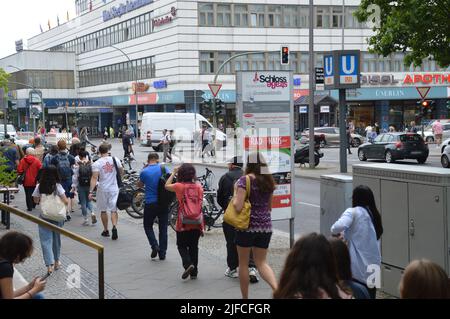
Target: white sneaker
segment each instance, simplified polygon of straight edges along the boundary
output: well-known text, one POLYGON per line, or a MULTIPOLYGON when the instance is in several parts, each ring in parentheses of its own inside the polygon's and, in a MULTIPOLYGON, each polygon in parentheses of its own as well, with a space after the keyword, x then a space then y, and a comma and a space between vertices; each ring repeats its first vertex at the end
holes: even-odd
POLYGON ((255 268, 249 268, 249 272, 250 282, 253 283, 257 283, 259 282, 258 273, 257 269, 255 268))
POLYGON ((225 277, 226 276, 230 278, 238 278, 238 273, 236 269, 230 270, 232 269, 228 268, 227 269, 225 273, 225 277))
POLYGON ((90 224, 89 225, 89 220, 86 218, 83 223, 82 226, 89 226, 90 224))

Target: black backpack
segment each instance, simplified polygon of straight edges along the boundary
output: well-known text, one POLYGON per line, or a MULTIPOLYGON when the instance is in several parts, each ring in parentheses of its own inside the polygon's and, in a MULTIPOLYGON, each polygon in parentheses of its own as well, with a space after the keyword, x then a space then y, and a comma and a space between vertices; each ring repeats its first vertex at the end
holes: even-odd
POLYGON ((162 173, 158 183, 158 202, 161 207, 167 208, 175 199, 175 194, 167 190, 166 190, 165 186, 167 181, 170 176, 171 175, 166 173, 166 169, 164 165, 160 165, 161 170, 161 174, 162 173))
POLYGON ((90 183, 92 175, 92 167, 90 163, 84 163, 80 162, 79 165, 79 176, 78 178, 79 186, 90 186, 90 183))

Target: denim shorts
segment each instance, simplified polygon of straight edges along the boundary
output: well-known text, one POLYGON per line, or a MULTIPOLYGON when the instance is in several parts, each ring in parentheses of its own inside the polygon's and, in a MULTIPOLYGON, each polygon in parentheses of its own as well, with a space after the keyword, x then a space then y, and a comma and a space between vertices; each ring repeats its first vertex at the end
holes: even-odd
POLYGON ((252 247, 264 249, 268 249, 272 237, 272 233, 254 232, 237 231, 236 234, 235 242, 237 246, 245 248, 252 248, 252 247))

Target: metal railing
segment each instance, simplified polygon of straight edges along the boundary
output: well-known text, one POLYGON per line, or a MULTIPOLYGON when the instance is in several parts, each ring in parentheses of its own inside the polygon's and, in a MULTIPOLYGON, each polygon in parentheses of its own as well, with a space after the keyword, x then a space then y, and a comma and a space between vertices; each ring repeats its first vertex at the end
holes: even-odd
POLYGON ((105 299, 105 292, 104 287, 105 283, 104 278, 104 246, 101 245, 79 235, 59 227, 58 227, 39 218, 12 207, 3 203, 0 203, 0 210, 8 214, 13 214, 24 219, 58 233, 84 245, 97 250, 98 254, 98 271, 99 293, 99 299, 105 299))

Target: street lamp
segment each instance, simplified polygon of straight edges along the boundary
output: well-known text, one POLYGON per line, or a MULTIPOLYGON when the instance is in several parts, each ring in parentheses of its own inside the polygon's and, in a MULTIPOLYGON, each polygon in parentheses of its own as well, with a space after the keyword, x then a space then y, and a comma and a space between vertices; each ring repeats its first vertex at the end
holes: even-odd
MULTIPOLYGON (((44 101, 41 94, 42 111, 43 117, 43 123, 45 129, 45 122, 46 124, 45 117, 45 106, 44 101)), ((34 87, 33 82, 31 77, 31 82, 32 83, 28 84, 28 76, 27 79, 27 84, 23 84, 28 87, 32 89, 32 92, 37 92, 39 91, 34 87)), ((32 113, 32 109, 31 104, 32 102, 30 97, 29 106, 29 118, 31 121, 32 113)), ((19 72, 23 72, 24 71, 20 68, 16 66, 12 65, 9 65, 6 67, 11 68, 18 70, 19 72)), ((36 130, 34 118, 33 119, 33 128, 34 132, 36 130)))
POLYGON ((136 118, 136 135, 138 140, 140 140, 140 134, 138 124, 138 118, 139 110, 138 97, 137 86, 138 88, 137 70, 134 69, 132 60, 131 59, 123 50, 113 45, 110 46, 120 52, 127 58, 131 65, 133 75, 131 76, 134 78, 135 82, 134 92, 135 94, 135 98, 136 118))

